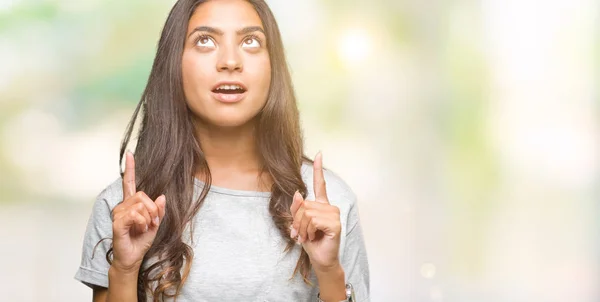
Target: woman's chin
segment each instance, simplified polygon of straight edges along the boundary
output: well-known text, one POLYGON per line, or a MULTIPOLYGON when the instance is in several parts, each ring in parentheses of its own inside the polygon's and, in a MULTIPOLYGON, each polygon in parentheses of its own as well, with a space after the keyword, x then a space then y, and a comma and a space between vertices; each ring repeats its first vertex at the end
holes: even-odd
POLYGON ((260 109, 250 109, 243 107, 239 107, 235 108, 231 107, 232 108, 212 108, 208 110, 205 108, 198 110, 191 109, 196 118, 202 124, 209 127, 228 128, 237 128, 251 123, 257 115, 260 109))
POLYGON ((208 120, 211 126, 215 127, 224 128, 235 128, 243 126, 251 122, 252 118, 246 117, 236 116, 226 115, 228 116, 223 116, 213 117, 209 119, 208 120))

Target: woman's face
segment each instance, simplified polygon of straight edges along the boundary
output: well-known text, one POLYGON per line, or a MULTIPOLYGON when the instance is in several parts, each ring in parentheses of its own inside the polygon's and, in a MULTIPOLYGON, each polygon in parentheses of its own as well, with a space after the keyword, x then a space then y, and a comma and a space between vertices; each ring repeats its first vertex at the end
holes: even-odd
POLYGON ((198 6, 191 18, 188 27, 182 61, 183 85, 186 101, 193 113, 205 123, 220 127, 233 127, 242 125, 253 119, 266 103, 271 79, 271 68, 264 30, 261 20, 251 4, 241 0, 221 0, 206 2, 198 6))

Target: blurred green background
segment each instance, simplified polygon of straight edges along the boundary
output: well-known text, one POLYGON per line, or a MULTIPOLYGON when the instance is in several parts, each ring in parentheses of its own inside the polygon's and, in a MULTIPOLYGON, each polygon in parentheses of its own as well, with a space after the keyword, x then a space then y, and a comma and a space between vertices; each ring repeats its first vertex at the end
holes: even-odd
MULTIPOLYGON (((268 1, 280 25, 299 102, 309 156, 323 149, 325 165, 344 178, 357 194, 370 262, 372 301, 600 301, 599 145, 600 3, 596 1, 468 0, 444 1, 393 0, 355 1, 268 1)), ((95 196, 119 175, 118 147, 128 121, 144 88, 162 25, 174 1, 58 0, 0 0, 0 223, 2 241, 0 283, 5 301, 89 301, 92 291, 72 278, 79 264, 83 233, 95 196)))

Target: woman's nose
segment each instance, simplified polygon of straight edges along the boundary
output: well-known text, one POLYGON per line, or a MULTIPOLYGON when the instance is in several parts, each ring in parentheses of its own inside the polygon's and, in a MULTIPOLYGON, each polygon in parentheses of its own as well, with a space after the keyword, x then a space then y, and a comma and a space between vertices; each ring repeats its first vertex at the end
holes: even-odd
POLYGON ((222 53, 218 62, 217 67, 217 71, 242 71, 243 67, 241 55, 239 53, 240 50, 236 47, 231 46, 221 47, 222 53))

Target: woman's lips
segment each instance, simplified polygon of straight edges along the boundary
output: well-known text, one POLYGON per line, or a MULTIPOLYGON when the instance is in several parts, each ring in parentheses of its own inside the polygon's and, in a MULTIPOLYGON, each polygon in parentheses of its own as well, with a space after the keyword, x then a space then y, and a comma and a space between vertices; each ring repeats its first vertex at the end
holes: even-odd
POLYGON ((211 92, 214 98, 221 102, 228 103, 235 103, 240 101, 245 97, 247 92, 239 93, 225 93, 211 92))

